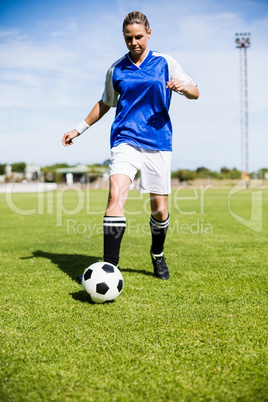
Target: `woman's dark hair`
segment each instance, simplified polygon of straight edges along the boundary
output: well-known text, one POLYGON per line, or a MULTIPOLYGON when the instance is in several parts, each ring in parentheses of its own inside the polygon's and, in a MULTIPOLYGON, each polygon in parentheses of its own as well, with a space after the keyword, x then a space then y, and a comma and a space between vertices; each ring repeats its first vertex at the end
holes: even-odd
POLYGON ((135 24, 143 24, 146 30, 147 33, 150 28, 150 25, 148 20, 146 16, 140 12, 136 11, 133 11, 126 16, 123 22, 123 30, 124 32, 124 28, 128 25, 135 24))

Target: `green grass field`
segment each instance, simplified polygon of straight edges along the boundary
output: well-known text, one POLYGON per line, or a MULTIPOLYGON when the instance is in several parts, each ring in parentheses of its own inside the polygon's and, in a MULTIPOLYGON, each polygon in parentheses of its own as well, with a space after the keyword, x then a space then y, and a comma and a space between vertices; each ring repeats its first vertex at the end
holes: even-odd
POLYGON ((229 190, 197 189, 173 192, 170 198, 171 221, 165 248, 166 259, 170 270, 170 280, 162 281, 153 276, 149 254, 150 244, 148 198, 132 191, 126 205, 127 227, 121 249, 120 267, 124 278, 124 288, 120 297, 110 304, 90 304, 75 278, 90 264, 102 258, 102 221, 107 195, 106 191, 77 192, 71 191, 36 194, 1 194, 1 246, 1 326, 1 377, 0 400, 16 402, 27 401, 268 401, 268 355, 267 350, 268 316, 268 190, 239 191, 231 196, 229 190))

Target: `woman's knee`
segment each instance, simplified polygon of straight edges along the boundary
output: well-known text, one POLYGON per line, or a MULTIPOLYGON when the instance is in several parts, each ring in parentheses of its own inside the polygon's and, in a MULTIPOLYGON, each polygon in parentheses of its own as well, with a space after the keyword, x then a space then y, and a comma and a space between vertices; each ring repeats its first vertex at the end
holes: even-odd
POLYGON ((126 202, 128 195, 128 193, 131 182, 129 178, 125 176, 123 177, 120 175, 113 175, 115 176, 111 176, 110 181, 109 193, 108 197, 108 201, 107 205, 106 212, 107 213, 114 215, 122 215, 124 212, 124 206, 126 202))
POLYGON ((168 196, 164 195, 151 195, 151 211, 154 218, 161 221, 166 220, 168 217, 168 213, 167 204, 168 196))

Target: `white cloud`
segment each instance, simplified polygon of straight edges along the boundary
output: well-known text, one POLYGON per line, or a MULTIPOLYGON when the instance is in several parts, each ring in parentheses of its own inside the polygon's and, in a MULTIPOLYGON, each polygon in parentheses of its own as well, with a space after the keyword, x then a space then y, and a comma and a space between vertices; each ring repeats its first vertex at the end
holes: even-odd
POLYGON ((3 43, 0 44, 1 60, 0 64, 2 69, 39 69, 64 71, 67 67, 75 62, 76 56, 75 52, 68 51, 60 48, 55 44, 42 44, 34 42, 32 39, 19 39, 13 39, 7 40, 3 43))

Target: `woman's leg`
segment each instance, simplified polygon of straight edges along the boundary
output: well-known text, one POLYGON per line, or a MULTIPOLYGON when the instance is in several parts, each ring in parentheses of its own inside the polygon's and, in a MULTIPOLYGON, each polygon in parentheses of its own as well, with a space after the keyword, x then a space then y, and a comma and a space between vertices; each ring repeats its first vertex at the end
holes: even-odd
POLYGON ((104 249, 103 260, 118 266, 121 242, 125 231, 126 223, 126 219, 124 216, 124 206, 126 202, 131 182, 130 178, 128 176, 119 174, 110 176, 108 201, 103 223, 103 247, 104 249))
POLYGON ((151 212, 150 225, 152 237, 151 255, 154 268, 154 272, 156 277, 163 279, 168 279, 169 275, 168 268, 165 261, 164 256, 163 250, 169 223, 169 214, 167 208, 168 195, 151 194, 150 196, 151 212))
POLYGON ((163 252, 165 239, 168 227, 169 221, 169 214, 167 208, 168 195, 163 195, 151 194, 150 197, 151 211, 151 215, 150 224, 152 235, 152 247, 151 251, 155 254, 160 254, 163 252))
POLYGON ((109 185, 109 190, 108 201, 106 209, 105 216, 124 216, 124 206, 127 200, 129 190, 131 183, 131 179, 127 175, 119 174, 115 174, 110 176, 109 185))

